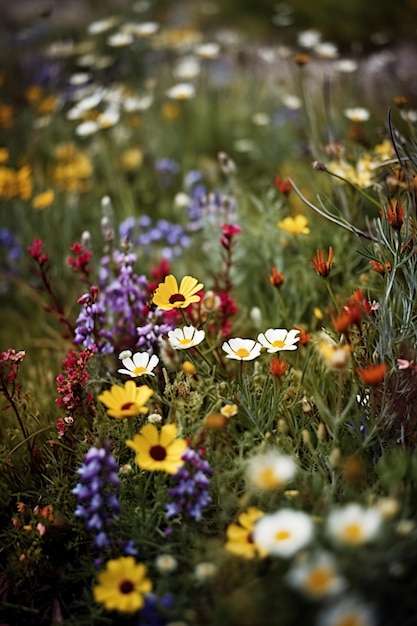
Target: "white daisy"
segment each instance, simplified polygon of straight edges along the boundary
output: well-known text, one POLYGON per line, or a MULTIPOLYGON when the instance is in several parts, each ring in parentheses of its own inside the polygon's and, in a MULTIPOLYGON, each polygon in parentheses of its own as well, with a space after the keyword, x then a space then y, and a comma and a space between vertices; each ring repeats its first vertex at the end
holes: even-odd
POLYGON ((301 511, 295 511, 291 509, 282 509, 273 514, 265 514, 256 524, 253 533, 253 540, 268 554, 285 558, 289 558, 310 542, 313 536, 313 523, 309 515, 301 511))
POLYGON ((260 333, 257 338, 264 348, 266 348, 269 353, 274 353, 283 350, 296 350, 298 345, 294 345, 300 340, 298 336, 301 331, 293 329, 291 330, 282 329, 269 329, 264 333, 260 333))
POLYGON ((345 579, 339 574, 336 561, 332 554, 322 551, 313 555, 296 560, 291 567, 287 575, 287 580, 290 586, 300 592, 312 599, 319 599, 339 593, 345 590, 347 584, 345 579))
POLYGON ((149 354, 145 352, 138 352, 121 360, 125 368, 118 369, 119 373, 127 375, 133 378, 141 376, 146 374, 154 376, 153 370, 157 365, 160 359, 155 355, 149 356, 149 354))
POLYGON ((179 83, 175 85, 166 92, 167 97, 171 99, 180 100, 185 100, 193 98, 195 95, 195 88, 192 84, 188 83, 179 83))
POLYGON ((232 338, 231 339, 223 343, 222 348, 227 354, 227 358, 246 361, 255 359, 259 356, 262 347, 261 344, 252 339, 232 338))
POLYGON ((297 466, 292 457, 282 454, 275 450, 270 450, 262 454, 259 454, 249 459, 247 466, 247 479, 249 484, 257 490, 269 491, 281 488, 291 481, 297 473, 297 466))
POLYGON ((172 330, 168 331, 168 340, 172 348, 177 349, 188 349, 195 346, 199 345, 203 341, 205 337, 205 330, 200 330, 192 326, 185 326, 185 327, 172 330))
POLYGON ((358 123, 361 122, 365 122, 369 120, 370 116, 370 112, 366 108, 360 107, 349 107, 344 109, 343 113, 350 121, 358 123))
POLYGON ((376 508, 366 508, 356 503, 351 503, 330 512, 327 519, 327 531, 330 536, 341 543, 356 546, 364 544, 376 537, 380 529, 383 519, 380 511, 376 508))
POLYGON ((344 596, 340 601, 321 610, 318 615, 316 622, 317 626, 345 626, 347 623, 350 626, 376 626, 377 622, 374 609, 371 605, 365 603, 360 599, 353 596, 344 596))

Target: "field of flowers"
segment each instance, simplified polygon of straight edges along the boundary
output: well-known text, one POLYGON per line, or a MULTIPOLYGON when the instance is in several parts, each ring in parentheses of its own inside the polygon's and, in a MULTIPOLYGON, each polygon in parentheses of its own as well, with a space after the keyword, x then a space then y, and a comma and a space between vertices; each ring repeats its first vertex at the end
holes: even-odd
POLYGON ((45 8, 8 34, 0 55, 0 459, 0 626, 238 626, 413 626, 417 624, 417 193, 417 82, 413 63, 403 50, 380 39, 369 53, 342 52, 315 28, 301 29, 288 4, 276 3, 271 19, 276 35, 257 42, 240 28, 222 25, 215 4, 139 0, 66 26, 45 8))

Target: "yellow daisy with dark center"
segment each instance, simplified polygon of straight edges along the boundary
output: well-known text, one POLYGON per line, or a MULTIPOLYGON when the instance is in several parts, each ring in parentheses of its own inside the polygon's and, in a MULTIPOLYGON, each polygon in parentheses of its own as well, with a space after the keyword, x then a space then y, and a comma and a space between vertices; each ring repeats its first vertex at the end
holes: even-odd
POLYGON ((195 278, 190 276, 183 277, 179 286, 175 277, 171 274, 165 277, 164 282, 159 284, 153 296, 153 303, 163 310, 171 310, 177 308, 187 308, 191 303, 199 302, 200 296, 196 294, 205 286, 195 278))
POLYGON ((141 563, 136 563, 132 556, 109 560, 106 564, 106 568, 98 576, 97 583, 93 588, 93 595, 96 602, 104 605, 107 610, 115 610, 121 613, 133 613, 141 609, 144 605, 144 595, 152 590, 152 582, 146 576, 147 571, 145 565, 141 563))
POLYGON ((145 385, 137 387, 134 381, 129 380, 122 386, 115 384, 110 389, 105 391, 98 396, 98 400, 102 402, 107 408, 108 415, 117 419, 123 419, 127 417, 131 417, 148 412, 148 408, 144 406, 153 393, 152 389, 145 385))
POLYGON ((126 445, 133 449, 136 454, 135 461, 140 468, 150 471, 164 471, 170 474, 175 474, 183 463, 182 456, 187 448, 187 444, 185 440, 177 437, 178 431, 176 424, 165 424, 159 432, 155 424, 147 423, 141 430, 132 440, 127 440, 126 445))

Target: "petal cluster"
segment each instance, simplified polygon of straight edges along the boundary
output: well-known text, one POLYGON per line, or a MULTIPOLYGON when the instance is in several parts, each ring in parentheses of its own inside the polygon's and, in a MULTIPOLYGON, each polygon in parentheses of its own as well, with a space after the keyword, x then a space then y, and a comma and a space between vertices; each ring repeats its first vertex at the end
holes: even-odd
POLYGON ((172 310, 178 308, 186 308, 191 304, 200 301, 199 291, 203 289, 203 284, 198 282, 196 278, 189 276, 183 277, 179 286, 175 277, 171 274, 165 277, 164 282, 159 284, 153 296, 153 303, 163 310, 172 310))
POLYGON ((153 393, 152 389, 145 385, 137 387, 134 381, 128 380, 123 387, 116 384, 112 386, 110 390, 106 390, 97 397, 107 408, 108 415, 117 419, 122 419, 135 416, 141 413, 147 413, 148 409, 145 405, 153 393))
POLYGON ((187 444, 185 440, 177 437, 178 431, 176 424, 165 424, 159 432, 155 424, 147 423, 141 430, 132 440, 127 440, 126 444, 135 451, 136 455, 135 459, 138 466, 142 469, 150 471, 163 471, 170 474, 175 474, 184 463, 182 456, 187 448, 187 444))

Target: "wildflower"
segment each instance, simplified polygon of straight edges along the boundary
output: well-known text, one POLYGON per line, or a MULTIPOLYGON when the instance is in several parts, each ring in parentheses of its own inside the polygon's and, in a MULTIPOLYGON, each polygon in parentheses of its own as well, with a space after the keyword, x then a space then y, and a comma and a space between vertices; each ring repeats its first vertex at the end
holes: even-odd
POLYGON ((227 417, 221 413, 209 413, 204 420, 204 424, 207 429, 216 430, 222 430, 226 427, 227 423, 227 417))
POLYGON ((227 418, 233 417, 237 415, 238 411, 238 408, 236 404, 226 404, 221 407, 220 412, 221 414, 227 418))
POLYGON ((77 472, 81 479, 72 491, 77 497, 79 503, 75 511, 75 516, 81 517, 85 519, 87 530, 95 532, 93 546, 99 549, 110 545, 110 540, 108 536, 108 531, 114 519, 120 515, 120 504, 115 492, 120 486, 120 481, 117 474, 120 469, 111 452, 110 442, 106 440, 101 447, 92 446, 85 455, 83 463, 77 472))
POLYGON ((371 305, 362 293, 361 289, 357 289, 352 295, 352 296, 342 308, 340 315, 336 318, 332 320, 335 331, 342 333, 346 333, 351 326, 355 325, 360 328, 361 321, 364 315, 368 315, 372 309, 371 305))
POLYGON ((289 558, 309 543, 313 536, 313 524, 311 519, 306 513, 284 508, 275 513, 264 515, 256 524, 253 535, 255 542, 268 554, 285 558, 289 558))
POLYGON ((221 300, 219 296, 212 290, 210 290, 205 293, 203 298, 201 302, 201 307, 205 313, 211 313, 216 311, 220 308, 221 304, 221 300))
POLYGON ((234 224, 222 224, 221 229, 223 234, 220 240, 221 243, 226 250, 228 250, 232 247, 233 237, 237 234, 239 234, 242 230, 240 227, 234 224))
POLYGON ((163 574, 168 574, 173 572, 177 569, 178 565, 178 561, 172 555, 168 554, 160 554, 155 560, 155 565, 159 572, 163 574))
POLYGON ((340 593, 346 588, 346 580, 339 574, 334 556, 327 552, 321 551, 305 559, 301 559, 292 565, 286 577, 290 586, 299 591, 311 599, 320 599, 340 593))
POLYGON ((329 247, 328 261, 324 260, 324 250, 316 250, 316 258, 312 260, 312 264, 313 264, 316 270, 317 274, 325 278, 329 276, 332 268, 333 250, 332 246, 329 247))
POLYGON ((148 408, 144 406, 153 393, 152 389, 145 385, 137 387, 134 381, 128 379, 123 387, 116 384, 111 386, 111 390, 106 390, 98 396, 98 400, 102 402, 107 408, 108 415, 117 419, 122 419, 135 416, 141 413, 143 414, 148 412, 148 408))
POLYGON ((158 424, 162 422, 162 416, 158 413, 152 413, 148 415, 148 422, 152 424, 158 424))
POLYGON ((277 288, 280 288, 284 282, 284 273, 282 272, 278 272, 276 268, 272 266, 271 271, 271 273, 269 279, 271 285, 277 288))
POLYGON ((367 109, 360 107, 353 107, 349 108, 345 108, 343 112, 346 117, 351 121, 357 123, 364 122, 368 121, 370 117, 370 113, 367 109))
POLYGON ((416 367, 412 364, 415 363, 411 360, 398 358, 397 361, 397 366, 399 370, 402 370, 416 367))
POLYGON ((292 189, 291 181, 289 180, 284 181, 277 175, 274 180, 275 187, 282 193, 286 196, 289 194, 292 189))
POLYGON ((391 227, 395 230, 400 230, 403 224, 404 220, 404 214, 402 206, 394 199, 387 205, 386 219, 387 219, 391 227))
POLYGON ((289 216, 285 218, 277 223, 277 227, 289 233, 294 235, 303 234, 310 234, 307 218, 303 215, 298 214, 295 218, 289 216))
POLYGON ((164 424, 159 432, 155 425, 148 422, 132 440, 126 440, 126 445, 134 450, 136 454, 135 461, 140 468, 150 471, 164 471, 170 474, 175 474, 184 463, 182 456, 187 448, 187 444, 185 440, 177 437, 178 431, 176 424, 164 424))
POLYGON ((386 363, 379 363, 381 364, 370 365, 366 368, 358 369, 356 371, 358 375, 365 384, 372 385, 376 385, 380 383, 384 380, 388 367, 386 363))
POLYGON ((182 370, 185 375, 189 376, 193 376, 195 375, 197 371, 195 366, 191 361, 187 360, 185 360, 182 365, 182 370))
POLYGON ((171 310, 177 308, 186 308, 191 304, 200 301, 200 296, 196 294, 205 286, 202 283, 198 283, 197 279, 190 276, 183 277, 179 287, 176 278, 171 274, 165 277, 164 282, 159 284, 153 297, 154 304, 164 310, 171 310))
POLYGON ((141 609, 144 605, 144 595, 152 590, 152 582, 146 577, 147 571, 145 565, 141 563, 136 563, 133 557, 122 557, 107 561, 105 570, 99 573, 97 583, 93 588, 93 595, 95 601, 104 605, 107 610, 115 610, 121 613, 133 613, 141 609))
POLYGON ((319 350, 322 357, 325 362, 326 366, 332 369, 342 369, 348 366, 350 362, 351 352, 351 345, 342 345, 342 346, 324 339, 319 345, 319 350))
POLYGON ((182 466, 177 469, 172 478, 175 484, 168 492, 169 499, 166 505, 166 515, 167 519, 180 515, 199 521, 202 519, 202 513, 204 509, 210 503, 212 499, 208 491, 212 469, 208 462, 202 458, 201 454, 191 448, 186 448, 181 457, 182 466))
POLYGON ((190 83, 180 83, 170 88, 166 93, 166 96, 171 99, 176 100, 187 100, 193 98, 195 95, 195 87, 190 83))
POLYGON ((237 522, 229 525, 226 532, 227 536, 227 541, 224 548, 229 552, 247 559, 251 559, 257 556, 265 556, 265 551, 254 541, 253 534, 256 522, 265 514, 262 511, 254 507, 249 507, 247 511, 239 515, 237 522))
POLYGON ((286 362, 274 356, 271 360, 270 364, 269 371, 271 375, 277 378, 280 378, 286 372, 288 367, 286 362))
POLYGON ((49 206, 54 202, 55 196, 54 191, 49 189, 49 190, 43 192, 35 196, 32 200, 32 207, 35 209, 40 210, 45 208, 49 206))
POLYGON ((251 339, 232 338, 222 344, 222 348, 227 354, 227 358, 245 361, 253 360, 259 356, 262 347, 261 344, 251 339))
POLYGON ((307 345, 311 337, 311 333, 307 332, 304 328, 298 325, 294 325, 294 329, 299 331, 299 345, 307 345))
POLYGON ((327 606, 320 611, 317 617, 317 626, 377 626, 377 623, 374 610, 372 606, 365 603, 361 600, 352 596, 343 596, 337 603, 327 606))
POLYGON ((218 568, 214 563, 210 562, 201 562, 196 565, 194 572, 196 579, 200 582, 204 582, 211 579, 216 575, 218 568))
POLYGON ((153 370, 157 365, 159 361, 158 356, 154 355, 150 356, 147 352, 137 352, 131 357, 129 356, 122 359, 122 362, 125 368, 117 369, 119 373, 127 375, 133 378, 141 376, 146 374, 154 376, 153 370))
POLYGON ((198 345, 204 340, 205 336, 205 330, 199 330, 192 326, 184 326, 182 329, 178 328, 174 330, 170 330, 168 333, 168 340, 173 349, 188 349, 194 347, 198 345))
POLYGON ((328 534, 334 539, 341 543, 353 546, 357 546, 362 545, 374 539, 380 530, 382 520, 382 516, 380 512, 377 508, 367 508, 355 503, 351 503, 334 510, 329 513, 326 525, 328 534))
POLYGON ((270 450, 264 453, 256 455, 249 460, 247 466, 247 481, 254 490, 270 491, 282 488, 290 482, 296 474, 297 470, 297 466, 294 460, 290 456, 282 454, 274 450, 270 450))
POLYGON ((269 329, 264 333, 260 333, 257 338, 257 339, 264 348, 266 348, 268 353, 274 353, 279 351, 296 350, 299 339, 298 335, 300 334, 300 330, 273 329, 269 329))
POLYGON ((392 268, 391 263, 387 262, 383 263, 377 261, 371 260, 370 259, 369 263, 372 269, 376 272, 382 275, 383 275, 388 272, 390 272, 392 268))
POLYGON ((133 356, 131 350, 127 349, 126 349, 124 350, 123 350, 119 353, 118 358, 123 361, 123 359, 126 359, 133 356))

